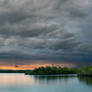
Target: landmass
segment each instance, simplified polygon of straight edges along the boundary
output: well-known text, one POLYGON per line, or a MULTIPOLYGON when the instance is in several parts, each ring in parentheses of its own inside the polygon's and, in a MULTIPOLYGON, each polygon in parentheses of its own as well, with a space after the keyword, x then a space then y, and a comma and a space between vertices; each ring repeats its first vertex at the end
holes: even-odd
POLYGON ((87 77, 92 77, 92 66, 85 67, 81 68, 67 67, 64 66, 63 68, 61 65, 48 65, 40 66, 40 65, 36 67, 35 68, 30 70, 29 67, 27 71, 27 69, 25 70, 26 69, 22 70, 20 70, 22 69, 18 70, 19 68, 18 67, 20 66, 16 66, 16 68, 12 69, 0 69, 0 73, 24 73, 30 75, 56 75, 71 74, 76 74, 78 76, 83 77, 87 76, 85 77, 89 76, 87 77))

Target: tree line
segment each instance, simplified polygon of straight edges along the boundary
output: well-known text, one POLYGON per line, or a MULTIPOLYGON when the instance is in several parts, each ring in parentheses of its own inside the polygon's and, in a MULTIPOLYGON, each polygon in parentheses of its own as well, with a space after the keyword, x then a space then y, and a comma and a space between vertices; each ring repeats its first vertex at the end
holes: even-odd
POLYGON ((88 66, 90 67, 85 67, 80 69, 76 68, 71 68, 63 67, 65 68, 57 67, 40 67, 33 70, 0 70, 0 73, 23 73, 31 75, 51 75, 64 74, 77 74, 79 76, 91 76, 92 78, 92 66, 88 66))

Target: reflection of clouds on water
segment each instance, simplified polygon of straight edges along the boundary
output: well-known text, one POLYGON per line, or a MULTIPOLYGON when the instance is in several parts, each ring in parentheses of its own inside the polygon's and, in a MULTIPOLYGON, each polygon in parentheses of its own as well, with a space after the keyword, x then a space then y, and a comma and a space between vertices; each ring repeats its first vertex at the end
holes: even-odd
POLYGON ((34 85, 34 78, 33 77, 29 78, 30 77, 23 75, 25 74, 0 74, 0 87, 5 86, 11 86, 9 87, 21 85, 26 86, 30 84, 30 85, 34 85))
POLYGON ((75 82, 77 82, 77 78, 73 77, 69 77, 55 76, 35 76, 31 75, 17 74, 0 74, 0 86, 16 86, 20 85, 25 86, 30 85, 34 86, 35 85, 44 85, 53 84, 51 85, 55 84, 60 85, 58 84, 64 85, 69 84, 67 83, 71 84, 75 82), (19 85, 16 85, 17 84, 19 85))
POLYGON ((57 75, 59 76, 53 76, 55 75, 51 76, 45 76, 35 75, 31 75, 17 74, 0 74, 0 87, 5 86, 11 86, 9 87, 14 86, 16 86, 20 85, 25 86, 29 85, 32 86, 37 85, 35 86, 40 85, 48 85, 52 84, 53 86, 53 84, 57 85, 61 84, 59 85, 66 85, 67 84, 72 85, 74 83, 78 84, 78 82, 83 82, 87 84, 88 85, 92 85, 92 78, 86 77, 81 77, 83 78, 79 77, 78 78, 76 77, 64 77, 57 75))
POLYGON ((91 92, 92 90, 92 85, 91 87, 88 85, 86 85, 86 82, 83 82, 76 77, 69 77, 53 76, 35 76, 31 75, 17 74, 0 74, 0 92, 30 92, 28 91, 33 92, 91 92))

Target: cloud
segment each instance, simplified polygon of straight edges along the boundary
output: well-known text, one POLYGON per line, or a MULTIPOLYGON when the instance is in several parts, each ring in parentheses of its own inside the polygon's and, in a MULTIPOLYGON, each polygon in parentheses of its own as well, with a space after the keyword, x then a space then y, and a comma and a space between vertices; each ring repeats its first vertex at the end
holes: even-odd
POLYGON ((14 59, 15 60, 30 60, 28 61, 35 60, 48 60, 52 61, 56 60, 56 62, 60 62, 64 60, 71 61, 75 61, 75 63, 79 61, 83 61, 83 59, 86 63, 87 61, 91 61, 92 49, 92 43, 91 38, 92 40, 92 33, 91 28, 92 23, 91 19, 92 15, 91 11, 92 7, 92 1, 90 0, 12 0, 0 0, 0 59, 6 60, 10 59, 10 60, 14 59))

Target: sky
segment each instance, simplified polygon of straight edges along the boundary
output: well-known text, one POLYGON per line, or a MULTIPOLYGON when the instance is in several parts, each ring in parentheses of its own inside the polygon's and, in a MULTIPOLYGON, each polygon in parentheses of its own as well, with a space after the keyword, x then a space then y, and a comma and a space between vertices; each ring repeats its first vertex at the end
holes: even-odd
POLYGON ((43 63, 63 63, 61 62, 69 63, 73 63, 78 65, 83 64, 88 65, 92 64, 92 0, 0 0, 0 64, 22 64, 43 63))

